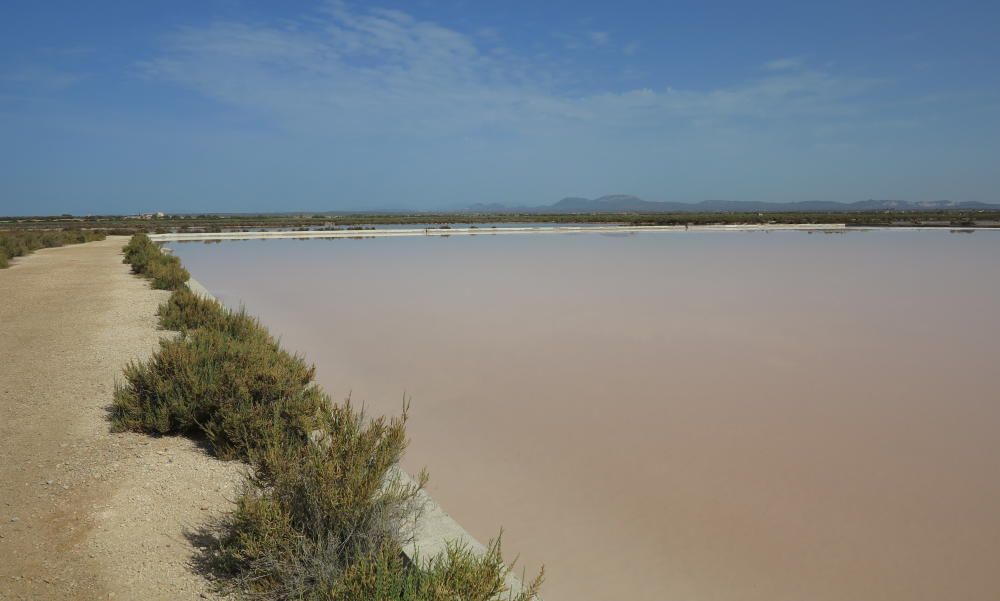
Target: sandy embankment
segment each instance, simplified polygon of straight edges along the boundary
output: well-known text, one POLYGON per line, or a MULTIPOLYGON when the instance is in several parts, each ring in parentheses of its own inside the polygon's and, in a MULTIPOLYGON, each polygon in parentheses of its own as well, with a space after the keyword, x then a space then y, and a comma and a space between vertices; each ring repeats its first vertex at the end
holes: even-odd
POLYGON ((156 307, 168 294, 152 290, 121 263, 120 248, 127 239, 119 237, 100 242, 39 251, 0 273, 0 516, 0 599, 194 599, 210 597, 210 583, 189 565, 196 550, 185 535, 226 509, 233 497, 240 464, 218 462, 185 438, 110 433, 106 412, 123 365, 131 359, 148 357, 164 332, 156 330, 156 307))

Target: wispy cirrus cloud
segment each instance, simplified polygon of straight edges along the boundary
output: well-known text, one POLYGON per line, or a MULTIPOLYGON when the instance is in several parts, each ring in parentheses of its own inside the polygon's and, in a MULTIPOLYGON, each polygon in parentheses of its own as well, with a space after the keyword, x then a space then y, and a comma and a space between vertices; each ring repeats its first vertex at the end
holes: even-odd
POLYGON ((610 42, 611 38, 609 33, 605 31, 593 31, 588 33, 588 37, 594 44, 602 46, 606 45, 610 42))
POLYGON ((784 71, 798 69, 805 65, 805 60, 801 57, 787 57, 783 58, 775 59, 762 64, 762 68, 766 71, 784 71))
MULTIPOLYGON (((139 64, 146 76, 191 88, 224 104, 267 116, 282 125, 300 130, 347 135, 466 135, 484 131, 531 132, 554 128, 627 125, 652 129, 689 122, 747 117, 778 120, 792 117, 852 114, 863 109, 854 101, 878 85, 877 80, 849 78, 809 68, 802 58, 781 58, 765 64, 763 76, 712 89, 685 89, 666 86, 570 94, 572 73, 558 70, 528 56, 505 54, 501 60, 487 45, 499 35, 474 36, 394 10, 360 10, 335 2, 319 13, 284 26, 245 22, 218 22, 204 27, 189 27, 172 33, 158 55, 139 64)), ((605 32, 592 32, 592 43, 610 43, 605 32)), ((635 53, 640 43, 636 40, 623 47, 626 54, 635 53)))
POLYGON ((10 86, 20 89, 57 91, 66 89, 86 79, 86 73, 67 70, 40 64, 34 65, 22 65, 17 68, 5 71, 0 71, 0 81, 10 86))

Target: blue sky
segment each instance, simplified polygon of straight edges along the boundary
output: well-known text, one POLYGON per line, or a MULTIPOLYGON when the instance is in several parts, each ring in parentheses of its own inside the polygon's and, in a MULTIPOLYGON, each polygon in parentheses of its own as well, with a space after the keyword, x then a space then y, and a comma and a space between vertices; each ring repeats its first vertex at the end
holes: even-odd
POLYGON ((873 198, 1000 201, 1000 4, 993 2, 613 2, 268 2, 234 0, 67 2, 7 1, 0 8, 0 214, 91 213, 151 211, 260 211, 455 208, 478 202, 546 204, 562 197, 628 193, 652 200, 859 200, 873 198))

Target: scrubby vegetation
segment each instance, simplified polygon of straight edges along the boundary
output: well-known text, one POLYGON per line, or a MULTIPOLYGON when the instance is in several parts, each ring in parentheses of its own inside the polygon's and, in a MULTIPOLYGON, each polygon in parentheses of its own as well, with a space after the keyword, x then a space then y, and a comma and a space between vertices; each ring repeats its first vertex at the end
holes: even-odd
POLYGON ((220 331, 236 338, 246 338, 260 332, 262 328, 257 320, 242 311, 228 311, 216 300, 202 297, 194 293, 186 286, 181 286, 174 291, 166 302, 159 307, 158 313, 160 324, 165 329, 180 331, 188 331, 202 329, 220 331))
MULTIPOLYGON (((485 556, 456 545, 440 556, 423 560, 407 559, 402 552, 412 523, 420 510, 420 491, 427 477, 411 483, 395 467, 406 448, 406 412, 396 419, 369 418, 348 401, 335 405, 314 382, 314 370, 299 357, 286 352, 258 321, 240 311, 230 311, 213 300, 200 298, 182 284, 158 310, 162 327, 181 331, 180 336, 163 342, 149 362, 129 364, 115 394, 112 417, 114 428, 160 434, 186 434, 206 437, 219 457, 243 459, 251 468, 233 513, 223 523, 209 562, 228 577, 234 591, 248 598, 273 600, 488 601, 495 599, 526 601, 535 598, 542 576, 521 591, 509 591, 504 580, 510 568, 502 560, 499 539, 491 543, 485 556)), ((137 234, 126 248, 126 261, 148 265, 153 261, 147 237, 137 234)))
POLYGON ((125 375, 128 386, 119 390, 113 415, 114 424, 120 429, 128 429, 160 434, 179 433, 207 435, 219 457, 249 459, 252 451, 265 442, 260 435, 305 438, 320 426, 321 409, 325 399, 312 382, 313 369, 300 358, 286 353, 262 328, 252 334, 238 337, 219 330, 197 329, 178 339, 164 341, 150 362, 126 366, 125 375), (273 431, 274 424, 282 427, 282 432, 273 431))
POLYGON ((0 231, 0 268, 8 267, 10 259, 26 255, 38 249, 55 247, 106 239, 105 231, 99 230, 46 230, 40 231, 20 230, 0 231))
POLYGON ((165 253, 144 234, 135 234, 123 249, 125 255, 124 262, 131 264, 134 273, 150 278, 155 289, 173 290, 182 286, 190 278, 187 270, 182 267, 179 259, 175 256, 165 253))
POLYGON ((844 223, 850 226, 881 226, 968 227, 1000 227, 1000 212, 992 208, 944 208, 930 210, 784 211, 757 211, 743 210, 700 212, 629 212, 613 213, 475 212, 435 213, 431 212, 362 214, 358 213, 298 214, 230 214, 167 215, 148 219, 139 219, 119 215, 69 216, 0 217, 0 226, 20 229, 72 227, 85 228, 103 228, 113 234, 188 232, 248 231, 254 229, 320 230, 331 229, 367 229, 371 226, 385 224, 405 224, 424 227, 446 224, 541 223, 603 223, 671 225, 802 223, 844 223))

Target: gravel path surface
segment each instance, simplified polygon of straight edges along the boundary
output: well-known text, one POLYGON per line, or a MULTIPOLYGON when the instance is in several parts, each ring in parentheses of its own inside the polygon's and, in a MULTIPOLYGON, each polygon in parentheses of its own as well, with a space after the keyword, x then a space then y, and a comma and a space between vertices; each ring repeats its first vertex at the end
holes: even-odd
POLYGON ((187 535, 228 508, 234 495, 241 465, 214 460, 189 439, 110 433, 107 415, 116 379, 128 360, 147 358, 165 332, 157 330, 155 312, 168 293, 153 290, 121 263, 120 248, 128 239, 115 236, 104 241, 44 250, 18 260, 8 269, 0 271, 0 599, 114 599, 173 600, 212 598, 211 583, 193 569, 196 548, 187 535))

